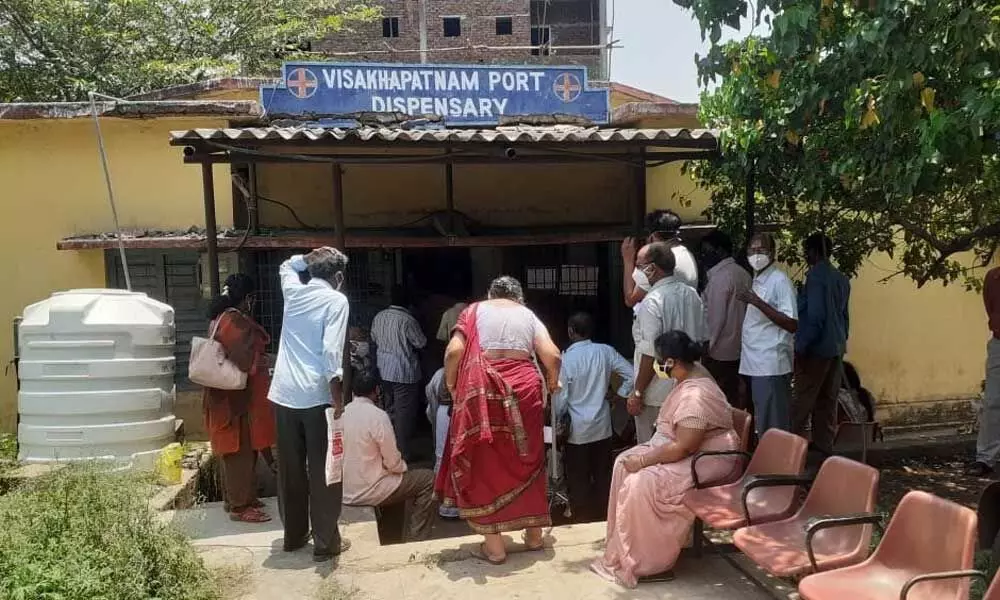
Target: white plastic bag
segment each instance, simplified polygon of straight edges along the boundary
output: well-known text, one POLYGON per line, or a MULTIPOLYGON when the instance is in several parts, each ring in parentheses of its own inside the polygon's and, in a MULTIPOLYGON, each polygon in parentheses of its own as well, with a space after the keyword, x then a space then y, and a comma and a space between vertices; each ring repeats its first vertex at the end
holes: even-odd
POLYGON ((333 407, 326 409, 326 417, 328 428, 328 449, 325 467, 326 484, 330 486, 341 482, 343 474, 343 459, 344 455, 343 434, 343 428, 342 419, 335 419, 333 407))

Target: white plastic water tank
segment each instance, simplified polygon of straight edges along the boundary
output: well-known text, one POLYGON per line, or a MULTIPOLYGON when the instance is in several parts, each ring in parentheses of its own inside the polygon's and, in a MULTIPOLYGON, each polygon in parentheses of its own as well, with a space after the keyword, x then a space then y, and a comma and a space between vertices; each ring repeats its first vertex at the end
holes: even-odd
POLYGON ((53 294, 50 298, 27 307, 19 328, 19 459, 30 462, 101 458, 127 460, 138 466, 151 466, 164 446, 175 440, 174 400, 175 328, 173 308, 142 293, 105 289, 81 289, 53 294))

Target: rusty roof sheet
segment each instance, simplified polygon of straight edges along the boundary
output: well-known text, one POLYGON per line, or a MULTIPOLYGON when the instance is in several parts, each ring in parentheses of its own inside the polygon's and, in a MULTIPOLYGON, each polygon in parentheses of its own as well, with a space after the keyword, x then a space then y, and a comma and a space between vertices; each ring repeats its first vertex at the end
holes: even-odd
MULTIPOLYGON (((204 101, 179 100, 166 102, 97 102, 98 116, 105 117, 130 118, 182 117, 256 118, 263 114, 257 102, 250 101, 204 101)), ((89 102, 55 102, 51 103, 0 103, 0 120, 58 119, 92 118, 91 106, 89 102)))
POLYGON ((704 129, 623 129, 557 125, 542 127, 500 127, 493 129, 410 129, 375 127, 343 128, 325 128, 291 127, 197 129, 170 132, 170 140, 172 145, 185 145, 193 142, 242 143, 269 142, 310 143, 363 142, 462 143, 642 143, 653 145, 679 145, 709 148, 716 148, 716 131, 704 129))

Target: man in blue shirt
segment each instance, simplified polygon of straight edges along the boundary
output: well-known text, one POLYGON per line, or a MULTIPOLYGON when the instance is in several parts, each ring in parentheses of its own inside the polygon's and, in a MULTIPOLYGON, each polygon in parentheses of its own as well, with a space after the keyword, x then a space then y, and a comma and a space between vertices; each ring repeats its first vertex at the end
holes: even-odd
POLYGON ((812 420, 812 442, 817 449, 828 454, 832 453, 837 424, 837 397, 843 376, 842 364, 848 337, 850 284, 848 278, 838 271, 828 260, 833 242, 826 236, 817 232, 804 241, 804 251, 809 267, 804 288, 800 291, 798 302, 799 324, 795 339, 794 386, 794 397, 792 405, 792 432, 804 436, 811 416, 812 420))
POLYGON ((566 478, 571 507, 580 521, 599 521, 605 519, 612 475, 612 427, 610 405, 607 398, 612 374, 616 374, 622 381, 617 391, 618 400, 625 402, 633 386, 633 368, 631 363, 610 346, 591 342, 594 326, 590 314, 579 312, 569 318, 568 333, 571 344, 563 354, 560 378, 563 387, 553 397, 557 416, 561 418, 569 413, 571 423, 570 436, 564 452, 566 478))
POLYGON ((279 507, 284 529, 284 550, 290 552, 305 546, 308 541, 311 522, 315 561, 320 562, 329 560, 349 548, 349 542, 341 538, 338 527, 342 498, 342 484, 327 486, 325 468, 328 446, 327 410, 332 408, 335 418, 340 418, 344 408, 342 384, 344 352, 349 313, 348 300, 340 291, 348 261, 347 256, 334 248, 324 247, 312 251, 307 256, 295 255, 280 265, 279 273, 284 302, 282 328, 278 352, 268 397, 275 406, 278 458, 278 489, 279 507), (308 283, 301 283, 300 274, 306 270, 310 276, 308 283))

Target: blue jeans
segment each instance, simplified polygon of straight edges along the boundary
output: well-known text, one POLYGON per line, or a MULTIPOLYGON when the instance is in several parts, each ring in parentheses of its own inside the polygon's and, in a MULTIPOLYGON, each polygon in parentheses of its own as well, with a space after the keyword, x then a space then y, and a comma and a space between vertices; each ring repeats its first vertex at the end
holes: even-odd
POLYGON ((774 428, 790 431, 791 427, 790 404, 792 374, 776 376, 750 376, 751 395, 754 406, 754 421, 756 433, 760 436, 769 429, 774 428))

